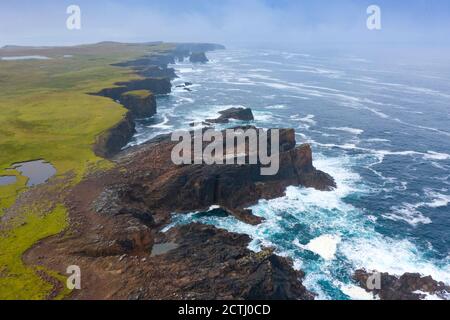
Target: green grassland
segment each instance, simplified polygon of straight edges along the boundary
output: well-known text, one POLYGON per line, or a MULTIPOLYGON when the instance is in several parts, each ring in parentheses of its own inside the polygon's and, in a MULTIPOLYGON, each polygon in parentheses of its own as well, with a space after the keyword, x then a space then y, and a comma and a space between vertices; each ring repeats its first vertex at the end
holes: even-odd
MULTIPOLYGON (((72 178, 66 184, 76 183, 89 169, 104 165, 105 161, 95 156, 92 150, 92 145, 98 135, 113 126, 122 119, 126 111, 123 107, 109 99, 88 94, 109 87, 113 87, 115 82, 139 78, 129 69, 111 66, 111 64, 136 58, 156 52, 162 52, 172 48, 171 44, 144 45, 108 43, 94 45, 71 47, 33 49, 29 48, 0 49, 0 56, 44 55, 52 59, 44 60, 0 61, 0 175, 17 175, 17 183, 6 186, 0 186, 0 219, 15 202, 20 193, 26 190, 27 179, 14 170, 8 170, 13 163, 39 159, 49 161, 57 170, 57 176, 61 177, 70 173, 72 178)), ((32 268, 24 265, 21 258, 22 254, 35 243, 41 239, 61 232, 67 225, 66 209, 60 204, 53 204, 48 212, 43 212, 38 208, 29 208, 17 211, 18 219, 10 219, 0 224, 0 299, 44 299, 51 289, 50 285, 41 279, 32 268)))
POLYGON ((123 93, 125 94, 123 95, 136 97, 144 99, 147 98, 153 94, 150 91, 146 90, 132 90, 134 91, 130 91, 123 93))

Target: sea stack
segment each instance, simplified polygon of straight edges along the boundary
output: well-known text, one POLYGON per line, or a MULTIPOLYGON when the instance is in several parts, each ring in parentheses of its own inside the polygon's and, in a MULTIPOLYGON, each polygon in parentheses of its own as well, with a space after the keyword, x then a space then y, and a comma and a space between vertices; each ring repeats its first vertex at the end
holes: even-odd
POLYGON ((209 61, 204 52, 193 52, 192 54, 191 52, 190 59, 189 57, 191 63, 206 63, 209 61))

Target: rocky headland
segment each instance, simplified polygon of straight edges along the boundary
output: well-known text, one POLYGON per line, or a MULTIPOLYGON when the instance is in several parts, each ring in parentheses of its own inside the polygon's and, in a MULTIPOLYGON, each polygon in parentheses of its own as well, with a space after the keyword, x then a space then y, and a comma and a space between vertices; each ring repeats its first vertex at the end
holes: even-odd
POLYGON ((171 223, 172 214, 205 211, 214 206, 223 212, 247 223, 256 224, 262 221, 247 208, 262 198, 269 199, 283 195, 287 186, 294 185, 317 188, 325 192, 336 186, 331 176, 315 169, 312 162, 312 152, 309 145, 296 145, 294 129, 281 129, 280 134, 280 170, 275 176, 262 176, 260 172, 261 165, 175 165, 171 160, 171 151, 176 143, 171 141, 170 136, 160 136, 140 146, 123 151, 114 157, 115 167, 109 170, 93 172, 70 191, 65 201, 72 226, 64 233, 41 242, 24 256, 27 263, 44 266, 63 273, 68 263, 79 265, 83 271, 84 290, 73 292, 71 298, 80 299, 313 299, 314 295, 306 290, 302 284, 303 272, 293 270, 292 261, 275 255, 272 248, 264 248, 258 254, 247 249, 250 240, 248 236, 235 234, 209 226, 194 224, 173 227, 167 232, 161 231, 171 223))
POLYGON ((193 54, 192 52, 189 58, 189 59, 191 63, 206 63, 209 61, 204 52, 194 52, 193 54))
MULTIPOLYGON (((204 52, 223 48, 217 45, 203 44, 182 44, 167 52, 117 64, 114 66, 130 68, 143 79, 118 83, 93 94, 110 98, 122 104, 128 111, 122 121, 99 136, 93 148, 97 155, 111 159, 116 164, 113 168, 93 171, 62 195, 60 200, 68 210, 69 228, 60 234, 40 241, 22 256, 26 265, 43 267, 65 275, 68 265, 80 266, 82 273, 82 290, 75 290, 66 298, 73 299, 275 299, 310 300, 316 296, 303 286, 304 272, 294 270, 292 260, 276 255, 273 248, 263 248, 259 253, 247 249, 251 239, 247 236, 196 223, 174 226, 164 232, 172 222, 172 215, 194 212, 230 215, 248 224, 258 224, 263 221, 248 208, 262 199, 271 199, 282 196, 288 186, 302 186, 327 192, 336 186, 332 176, 314 168, 311 146, 297 145, 294 129, 280 129, 279 153, 280 169, 274 176, 261 176, 261 164, 231 165, 175 165, 170 158, 175 144, 168 135, 160 136, 140 146, 122 150, 135 133, 135 119, 152 117, 157 111, 156 96, 171 93, 171 80, 176 77, 175 71, 167 66, 178 60, 190 59, 194 63, 207 61, 204 52)), ((354 282, 381 299, 423 299, 430 295, 445 299, 450 289, 444 284, 417 274, 406 274, 400 277, 382 273, 380 289, 369 290, 367 282, 373 273, 358 269, 353 276, 354 282)), ((254 120, 252 110, 243 108, 232 108, 221 112, 217 119, 205 119, 204 123, 210 127, 235 120, 250 122, 254 120)), ((54 279, 50 283, 54 285, 50 299, 62 291, 62 285, 54 279)), ((238 128, 244 130, 256 128, 246 125, 238 128)), ((192 83, 185 83, 182 88, 188 90, 192 83)))
POLYGON ((380 299, 383 300, 417 300, 430 299, 428 298, 447 300, 450 296, 450 287, 441 282, 436 281, 430 276, 424 276, 417 273, 406 273, 401 276, 396 276, 385 273, 378 273, 380 282, 378 284, 378 289, 373 285, 371 276, 372 278, 376 272, 369 272, 365 270, 358 270, 353 274, 353 279, 364 289, 368 292, 372 293, 380 299), (369 283, 372 284, 369 289, 369 283))
POLYGON ((206 122, 211 123, 216 123, 220 124, 229 123, 231 119, 232 120, 248 121, 252 121, 254 120, 254 116, 252 110, 248 108, 237 108, 236 107, 225 110, 219 112, 220 116, 218 118, 214 119, 210 119, 206 120, 206 122))

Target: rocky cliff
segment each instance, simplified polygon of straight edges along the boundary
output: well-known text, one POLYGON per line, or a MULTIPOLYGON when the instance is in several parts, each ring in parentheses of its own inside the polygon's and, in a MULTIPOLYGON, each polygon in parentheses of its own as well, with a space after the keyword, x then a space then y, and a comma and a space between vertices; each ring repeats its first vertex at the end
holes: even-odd
POLYGON ((157 113, 157 108, 155 96, 153 93, 147 90, 132 90, 134 91, 129 91, 122 94, 119 100, 122 105, 129 109, 134 118, 147 118, 152 116, 157 113))
POLYGON ((115 66, 130 68, 137 74, 143 77, 143 79, 116 83, 114 87, 105 89, 93 94, 110 98, 120 103, 129 110, 126 116, 121 122, 99 136, 93 148, 95 152, 98 156, 109 158, 118 153, 130 140, 135 132, 134 118, 145 118, 153 116, 157 111, 155 95, 170 94, 172 86, 170 81, 176 77, 174 69, 168 67, 168 65, 192 56, 193 50, 206 58, 205 52, 224 48, 223 46, 212 44, 177 44, 175 48, 163 53, 149 55, 135 60, 127 61, 115 64, 115 66), (148 94, 137 93, 137 91, 147 91, 148 94))
POLYGON ((135 132, 135 127, 134 118, 129 111, 122 120, 113 127, 99 135, 96 139, 93 149, 94 153, 99 156, 105 158, 110 158, 120 152, 123 146, 127 145, 132 138, 135 132))
POLYGON ((209 61, 204 52, 194 52, 190 54, 189 61, 192 63, 206 63, 209 61))

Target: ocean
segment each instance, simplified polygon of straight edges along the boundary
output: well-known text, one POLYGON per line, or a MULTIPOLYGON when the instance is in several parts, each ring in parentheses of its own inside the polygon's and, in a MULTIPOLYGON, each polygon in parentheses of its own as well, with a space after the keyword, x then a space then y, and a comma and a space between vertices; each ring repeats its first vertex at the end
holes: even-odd
POLYGON ((190 123, 216 117, 219 111, 235 106, 251 107, 255 115, 255 125, 264 128, 288 127, 296 130, 298 143, 308 143, 312 145, 315 167, 332 175, 337 183, 337 188, 329 193, 298 187, 289 187, 284 197, 271 200, 261 200, 252 209, 255 214, 264 218, 264 222, 257 226, 246 225, 232 217, 200 213, 173 215, 174 225, 198 221, 236 232, 247 234, 252 238, 250 249, 257 251, 264 246, 274 247, 279 255, 291 257, 295 267, 305 272, 304 285, 321 299, 368 299, 373 298, 351 281, 352 272, 360 268, 400 275, 406 272, 418 272, 450 285, 450 66, 429 61, 425 64, 413 61, 403 62, 369 58, 361 55, 300 50, 271 50, 229 49, 208 53, 210 63, 197 65, 182 61, 174 65, 179 78, 175 80, 172 94, 158 98, 158 113, 154 118, 138 120, 137 132, 131 144, 140 144, 158 135, 180 129, 191 129, 190 123), (175 86, 191 81, 190 91, 175 86))

